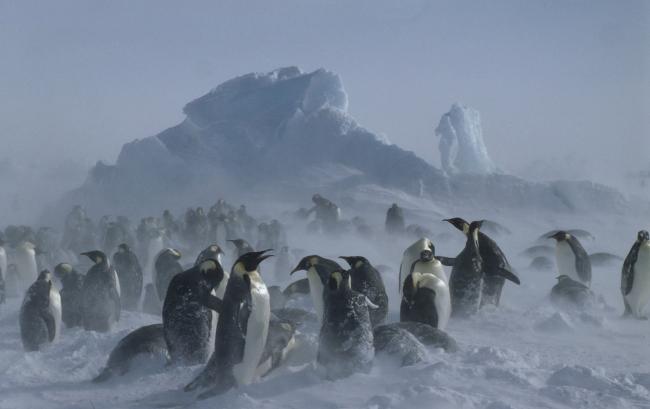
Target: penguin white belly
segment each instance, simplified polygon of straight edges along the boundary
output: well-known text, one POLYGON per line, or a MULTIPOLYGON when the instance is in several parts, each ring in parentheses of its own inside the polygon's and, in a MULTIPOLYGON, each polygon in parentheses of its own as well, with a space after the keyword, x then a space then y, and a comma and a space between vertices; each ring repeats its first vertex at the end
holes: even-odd
POLYGON ((634 267, 634 279, 632 288, 629 294, 624 297, 629 304, 634 316, 639 318, 644 316, 643 311, 650 300, 650 243, 646 243, 640 246, 636 263, 634 267))
POLYGON ((448 286, 448 278, 443 266, 439 260, 434 259, 430 262, 419 262, 414 265, 414 271, 417 271, 423 274, 432 274, 441 280, 448 286))
POLYGON ((428 238, 421 238, 414 243, 410 246, 404 251, 402 261, 400 265, 399 278, 399 294, 402 295, 403 285, 406 278, 411 272, 411 268, 414 262, 420 259, 421 252, 425 250, 430 250, 429 246, 431 242, 428 238))
POLYGON ((233 366, 233 374, 239 386, 249 384, 254 380, 255 374, 265 347, 268 334, 268 330, 270 317, 270 299, 267 288, 263 283, 253 280, 251 283, 251 295, 252 309, 247 324, 247 330, 244 349, 244 354, 242 362, 233 366))
POLYGON ((7 274, 7 265, 8 267, 7 261, 7 257, 5 249, 2 247, 0 247, 0 278, 6 278, 7 274))
POLYGON ((451 311, 451 298, 449 288, 446 282, 434 274, 427 273, 420 276, 418 283, 418 287, 429 288, 435 292, 435 306, 438 319, 438 323, 437 328, 441 330, 445 329, 450 317, 451 311))
POLYGON ((62 327, 62 310, 61 297, 59 291, 53 286, 50 291, 49 298, 49 304, 48 308, 51 314, 54 318, 55 324, 55 340, 59 337, 62 327))
MULTIPOLYGON (((208 356, 211 356, 214 351, 214 348, 216 336, 216 330, 219 318, 219 314, 215 311, 211 311, 211 329, 210 336, 208 344, 208 356)), ((217 288, 212 290, 211 294, 222 300, 223 300, 226 285, 229 278, 229 273, 224 270, 224 277, 217 288)))
POLYGON ((323 285, 316 271, 311 267, 307 272, 307 276, 309 284, 311 297, 313 302, 316 313, 320 323, 323 319, 324 308, 323 293, 323 285))
POLYGON ((556 246, 556 259, 558 271, 559 275, 568 275, 571 279, 581 283, 584 283, 579 277, 576 268, 575 256, 569 244, 564 241, 559 241, 556 246))
POLYGON ((113 273, 116 285, 117 294, 121 297, 121 286, 119 278, 119 277, 114 269, 113 273))

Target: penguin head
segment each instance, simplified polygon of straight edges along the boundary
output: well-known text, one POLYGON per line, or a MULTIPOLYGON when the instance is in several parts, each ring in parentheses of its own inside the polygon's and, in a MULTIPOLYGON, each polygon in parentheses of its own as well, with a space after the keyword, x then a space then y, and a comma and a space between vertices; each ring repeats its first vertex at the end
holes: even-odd
POLYGON ((427 249, 420 251, 420 257, 419 261, 425 262, 429 262, 433 261, 434 257, 434 251, 427 249))
POLYGON ((40 272, 38 277, 37 280, 42 281, 52 281, 52 275, 50 271, 46 269, 40 272))
POLYGON ((466 234, 469 232, 470 223, 463 219, 459 217, 453 217, 455 218, 446 219, 442 220, 451 224, 456 228, 466 234))
POLYGON ((302 258, 298 264, 290 273, 290 275, 298 271, 305 271, 319 264, 324 259, 320 256, 316 255, 310 255, 302 258))
POLYGON ((352 289, 351 288, 351 279, 350 272, 342 269, 340 270, 336 270, 330 273, 328 283, 328 287, 331 292, 338 292, 352 289))
POLYGON ((118 251, 122 253, 126 253, 130 251, 130 247, 125 243, 121 243, 118 247, 118 251))
POLYGON ((564 231, 559 231, 549 236, 548 239, 554 239, 559 242, 569 240, 570 236, 571 238, 570 234, 564 231))
POLYGON ((645 230, 642 230, 638 232, 637 241, 640 243, 642 243, 650 241, 650 234, 649 232, 645 230))
POLYGON ((311 255, 303 258, 298 264, 290 273, 291 274, 297 271, 315 269, 322 284, 327 285, 331 272, 341 270, 343 270, 341 266, 333 260, 327 259, 317 255, 311 255))
POLYGON ((73 271, 73 270, 72 266, 68 263, 60 263, 54 267, 54 275, 61 280, 62 279, 67 275, 73 271))
POLYGON ((211 283, 213 287, 219 285, 223 279, 225 274, 221 265, 217 260, 209 258, 201 262, 199 266, 199 270, 202 275, 211 283))
POLYGON ((469 232, 472 233, 476 231, 479 231, 484 221, 483 220, 479 220, 477 221, 473 221, 469 226, 469 232))
POLYGON ((268 249, 263 251, 255 252, 249 252, 244 254, 238 258, 234 264, 232 269, 233 273, 239 276, 246 275, 251 272, 257 271, 259 264, 264 260, 268 258, 274 256, 270 254, 265 254, 273 249, 268 249))
POLYGON ((81 253, 81 255, 84 255, 91 259, 95 264, 99 264, 102 263, 107 260, 105 253, 99 250, 94 250, 87 252, 81 253))
POLYGON ((357 269, 365 265, 369 264, 369 262, 365 257, 359 256, 342 256, 338 257, 346 261, 352 269, 357 269))

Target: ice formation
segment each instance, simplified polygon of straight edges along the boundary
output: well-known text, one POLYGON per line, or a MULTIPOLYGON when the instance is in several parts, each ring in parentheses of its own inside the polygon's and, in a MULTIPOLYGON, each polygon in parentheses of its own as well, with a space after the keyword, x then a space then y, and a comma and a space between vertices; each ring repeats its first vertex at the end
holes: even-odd
POLYGON ((438 126, 435 130, 435 134, 440 137, 439 146, 442 167, 445 172, 449 174, 461 173, 480 174, 493 174, 497 169, 489 156, 484 142, 479 111, 472 108, 455 103, 448 112, 443 115, 438 126))

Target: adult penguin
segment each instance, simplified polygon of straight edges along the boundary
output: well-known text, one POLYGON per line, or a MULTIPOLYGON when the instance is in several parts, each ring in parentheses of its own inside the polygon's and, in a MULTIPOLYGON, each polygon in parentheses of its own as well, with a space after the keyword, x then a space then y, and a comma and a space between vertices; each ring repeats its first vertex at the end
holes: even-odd
POLYGON ((164 335, 172 362, 192 365, 206 362, 212 351, 210 341, 213 326, 217 324, 213 320, 212 309, 220 310, 220 300, 212 295, 213 290, 218 287, 224 279, 224 272, 219 262, 213 259, 206 259, 199 264, 174 276, 169 286, 163 306, 162 312, 164 335))
POLYGON ((215 260, 221 264, 222 262, 222 258, 224 253, 222 249, 216 244, 212 244, 207 247, 199 253, 196 260, 194 264, 195 266, 200 264, 204 261, 210 259, 215 260))
POLYGON ((352 281, 351 284, 353 290, 366 296, 375 307, 369 308, 370 319, 373 327, 384 323, 388 310, 388 296, 381 275, 365 257, 357 256, 341 256, 340 258, 346 261, 350 267, 349 273, 352 281))
POLYGON ((646 318, 644 314, 644 309, 650 300, 650 235, 647 231, 643 230, 638 232, 637 239, 633 245, 624 262, 622 270, 621 285, 621 290, 623 297, 625 307, 624 316, 632 315, 638 319, 646 318))
POLYGON ((270 316, 270 303, 267 289, 259 273, 259 264, 271 255, 266 254, 269 250, 247 253, 238 258, 233 266, 226 288, 217 325, 214 351, 202 373, 185 388, 186 392, 210 386, 209 390, 201 394, 198 398, 204 398, 225 392, 234 386, 245 385, 253 382, 267 339, 270 316))
MULTIPOLYGON (((445 282, 435 275, 431 273, 422 273, 416 269, 405 279, 400 308, 400 322, 417 322, 426 324, 439 329, 444 330, 451 314, 451 299, 449 287, 445 282)), ((423 258, 427 258, 426 249, 423 253, 423 258)))
POLYGON ((179 261, 182 255, 177 249, 167 248, 158 253, 155 263, 155 276, 154 281, 159 299, 160 301, 164 301, 168 286, 174 276, 183 271, 183 268, 179 261))
POLYGON ((451 274, 449 283, 452 307, 452 316, 468 316, 477 312, 480 305, 483 283, 483 262, 479 250, 478 234, 482 221, 473 221, 470 225, 467 234, 466 246, 456 258, 451 274))
POLYGON ((431 263, 427 266, 417 266, 421 273, 429 272, 437 276, 447 284, 448 278, 442 267, 443 265, 448 266, 453 266, 454 262, 454 258, 443 257, 435 255, 435 247, 431 240, 427 238, 421 238, 415 242, 404 251, 399 272, 399 283, 398 291, 401 296, 405 279, 413 270, 415 263, 420 262, 423 251, 427 251, 432 254, 437 263, 431 263))
POLYGON ((576 237, 568 232, 563 231, 559 231, 547 237, 556 240, 556 258, 559 275, 565 275, 578 282, 590 287, 592 274, 591 267, 591 262, 587 253, 576 237))
POLYGON ((326 300, 323 321, 320 332, 317 359, 317 363, 322 369, 326 378, 332 380, 346 377, 356 372, 368 372, 371 368, 374 356, 373 333, 368 308, 368 301, 366 297, 351 288, 351 281, 349 272, 342 270, 331 272, 325 292, 326 300))
POLYGON ((137 310, 142 292, 143 288, 143 272, 137 256, 126 243, 121 243, 113 256, 113 263, 119 279, 122 289, 122 307, 127 310, 137 310))
POLYGON ((69 328, 76 327, 82 325, 82 310, 83 290, 84 276, 76 271, 69 263, 60 263, 54 267, 54 276, 58 278, 62 285, 60 292, 62 307, 62 322, 69 328))
POLYGON ((255 251, 253 248, 246 240, 242 239, 233 239, 231 240, 226 240, 229 242, 233 243, 234 247, 235 245, 235 250, 233 254, 233 259, 236 259, 235 260, 240 257, 244 254, 255 251))
POLYGON ((20 311, 19 319, 21 336, 22 343, 26 351, 37 351, 44 344, 54 341, 61 329, 61 301, 59 293, 53 285, 50 271, 44 270, 39 275, 37 280, 30 286, 25 295, 20 311))
POLYGON ((343 270, 339 264, 332 260, 316 255, 311 255, 303 258, 298 264, 290 273, 291 275, 297 271, 306 270, 309 284, 309 288, 314 307, 319 320, 322 322, 324 310, 324 290, 329 280, 331 272, 343 270))
POLYGON ((109 332, 114 324, 119 321, 121 312, 120 289, 120 285, 118 276, 105 254, 102 251, 94 250, 80 254, 87 256, 94 264, 87 273, 84 279, 82 301, 82 320, 84 329, 100 332, 109 332))
MULTIPOLYGON (((481 300, 481 306, 486 304, 499 305, 502 291, 506 279, 519 285, 520 281, 516 273, 508 261, 504 253, 495 241, 483 232, 479 232, 478 237, 479 252, 483 261, 484 277, 484 281, 481 300)), ((468 233, 470 224, 462 218, 457 217, 443 220, 451 224, 456 228, 466 234, 468 233)))

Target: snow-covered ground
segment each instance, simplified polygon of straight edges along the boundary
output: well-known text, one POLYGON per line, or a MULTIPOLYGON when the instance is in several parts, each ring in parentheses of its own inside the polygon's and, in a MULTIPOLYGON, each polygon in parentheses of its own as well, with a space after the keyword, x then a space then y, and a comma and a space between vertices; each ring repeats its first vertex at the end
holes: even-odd
MULTIPOLYGON (((451 320, 447 332, 459 342, 460 352, 449 354, 432 349, 426 362, 401 369, 383 358, 378 358, 371 372, 332 382, 320 379, 311 364, 292 361, 258 383, 203 401, 181 390, 200 371, 202 366, 165 368, 161 363, 143 362, 131 373, 98 385, 89 381, 99 373, 115 343, 131 330, 161 320, 153 315, 125 312, 116 329, 107 335, 66 328, 59 340, 37 352, 24 353, 20 340, 18 324, 19 299, 0 306, 0 408, 121 408, 144 407, 239 408, 447 408, 619 408, 650 407, 650 321, 621 320, 622 304, 619 290, 620 264, 594 268, 593 291, 604 300, 596 309, 582 314, 559 313, 546 298, 555 280, 555 272, 540 272, 527 269, 531 260, 520 252, 536 243, 539 236, 554 227, 581 228, 592 232, 596 239, 582 241, 588 252, 607 251, 624 257, 642 226, 636 225, 638 218, 630 215, 558 215, 520 212, 501 212, 491 217, 511 230, 511 234, 493 235, 520 274, 522 286, 506 284, 500 308, 483 310, 469 320, 451 320)), ((372 263, 389 265, 396 273, 384 275, 390 299, 389 322, 398 320, 397 270, 403 250, 413 238, 364 237, 354 234, 341 238, 312 237, 296 227, 289 231, 291 245, 322 256, 365 255, 372 263)), ((461 234, 443 222, 426 223, 432 229, 438 255, 453 256, 461 250, 463 243, 461 234)), ((467 218, 489 217, 477 211, 458 212, 467 218)), ((381 215, 363 215, 376 225, 382 222, 381 215)), ((439 216, 420 212, 419 217, 439 220, 439 216)))

